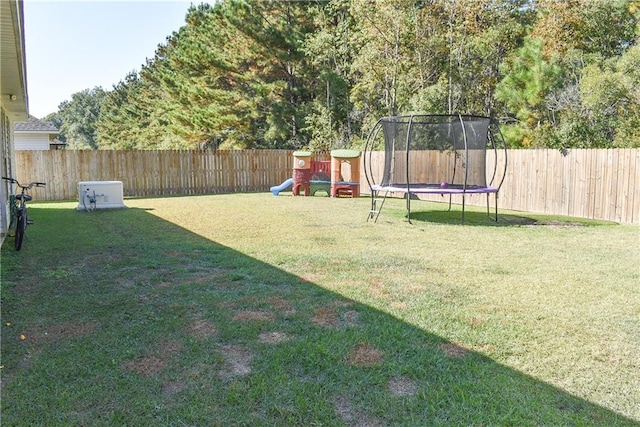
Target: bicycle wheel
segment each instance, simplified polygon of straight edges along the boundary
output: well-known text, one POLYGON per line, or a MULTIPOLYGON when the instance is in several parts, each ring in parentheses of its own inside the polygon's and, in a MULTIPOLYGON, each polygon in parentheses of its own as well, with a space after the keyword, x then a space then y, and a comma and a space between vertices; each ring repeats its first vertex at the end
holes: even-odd
POLYGON ((26 216, 26 212, 20 212, 19 210, 16 224, 15 237, 15 248, 18 252, 21 248, 26 230, 27 220, 26 216))

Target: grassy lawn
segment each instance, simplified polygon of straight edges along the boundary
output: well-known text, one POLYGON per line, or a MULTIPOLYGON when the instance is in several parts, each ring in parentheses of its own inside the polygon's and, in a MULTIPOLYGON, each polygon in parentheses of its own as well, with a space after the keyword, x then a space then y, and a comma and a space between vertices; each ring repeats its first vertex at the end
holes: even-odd
POLYGON ((9 238, 2 250, 2 425, 363 425, 640 425, 640 228, 632 226, 504 212, 496 225, 479 212, 468 212, 466 226, 459 225, 459 212, 445 212, 442 205, 413 201, 413 225, 404 221, 404 201, 389 200, 377 223, 366 222, 369 199, 273 196, 269 193, 126 200, 127 210, 75 212, 76 203, 33 203, 30 212, 34 221, 21 252, 14 252, 9 238))

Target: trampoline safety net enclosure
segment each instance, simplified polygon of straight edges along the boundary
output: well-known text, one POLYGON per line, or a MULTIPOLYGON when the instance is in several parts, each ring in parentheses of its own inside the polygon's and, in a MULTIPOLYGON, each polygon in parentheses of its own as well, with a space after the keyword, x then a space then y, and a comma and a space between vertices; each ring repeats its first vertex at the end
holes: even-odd
POLYGON ((387 197, 401 192, 407 201, 407 218, 411 221, 411 199, 422 194, 436 194, 449 195, 449 210, 453 195, 462 195, 462 223, 465 215, 465 194, 485 194, 487 199, 487 215, 490 216, 490 195, 494 196, 495 214, 493 219, 497 221, 497 202, 498 194, 506 173, 506 144, 497 124, 489 116, 459 115, 412 115, 381 118, 372 129, 366 144, 363 158, 365 175, 371 191, 371 207, 368 218, 377 219, 387 197))

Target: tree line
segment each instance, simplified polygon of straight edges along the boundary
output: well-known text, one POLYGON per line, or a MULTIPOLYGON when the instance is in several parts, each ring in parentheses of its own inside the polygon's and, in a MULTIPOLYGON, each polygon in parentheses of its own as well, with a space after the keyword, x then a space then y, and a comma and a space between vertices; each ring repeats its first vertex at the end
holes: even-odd
POLYGON ((615 147, 640 147, 640 0, 630 0, 222 0, 212 4, 193 5, 187 9, 184 26, 166 38, 139 72, 133 70, 109 90, 98 87, 78 92, 59 106, 59 111, 45 118, 57 125, 70 148, 131 149, 236 148, 328 149, 361 146, 373 124, 381 117, 417 113, 442 114, 457 113, 487 115, 497 118, 510 147, 594 148, 615 147))

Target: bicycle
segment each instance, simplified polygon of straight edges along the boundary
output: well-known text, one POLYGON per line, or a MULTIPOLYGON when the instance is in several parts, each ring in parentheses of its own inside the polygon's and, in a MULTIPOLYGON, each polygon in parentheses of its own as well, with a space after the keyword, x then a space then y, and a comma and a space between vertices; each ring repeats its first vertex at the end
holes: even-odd
POLYGON ((44 187, 46 184, 42 182, 32 182, 27 185, 20 184, 16 179, 8 177, 3 177, 1 178, 20 188, 20 194, 11 195, 9 202, 10 206, 10 221, 9 230, 14 230, 14 244, 17 251, 21 249, 25 234, 27 225, 33 224, 33 221, 29 220, 27 214, 27 202, 32 200, 32 196, 28 192, 33 186, 40 187, 44 187))

